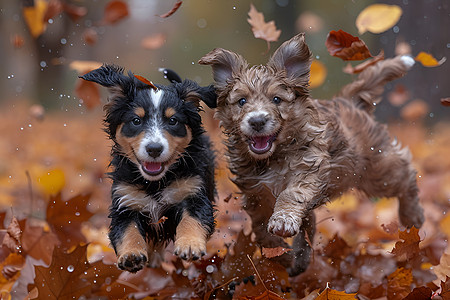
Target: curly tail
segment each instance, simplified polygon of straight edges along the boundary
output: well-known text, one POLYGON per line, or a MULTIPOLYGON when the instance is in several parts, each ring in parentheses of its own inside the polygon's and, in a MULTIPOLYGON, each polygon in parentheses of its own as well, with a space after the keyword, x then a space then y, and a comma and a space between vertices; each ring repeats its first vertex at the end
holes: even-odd
POLYGON ((381 95, 384 90, 384 85, 388 82, 403 76, 415 63, 413 58, 405 55, 406 56, 398 56, 394 58, 381 61, 374 65, 369 67, 362 72, 355 81, 343 87, 337 96, 355 101, 357 106, 369 112, 373 112, 376 106, 381 100, 381 95))

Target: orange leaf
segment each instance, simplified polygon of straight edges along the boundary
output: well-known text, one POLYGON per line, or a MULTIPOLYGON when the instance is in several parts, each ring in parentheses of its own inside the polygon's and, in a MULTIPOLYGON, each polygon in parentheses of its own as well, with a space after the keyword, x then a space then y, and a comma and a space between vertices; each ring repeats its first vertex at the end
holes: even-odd
POLYGON ((98 39, 98 35, 96 30, 92 28, 86 28, 83 34, 83 38, 86 43, 86 44, 90 45, 94 45, 97 41, 98 39))
POLYGON ((397 300, 403 299, 409 294, 410 290, 411 283, 413 282, 413 278, 411 269, 398 268, 398 269, 388 276, 387 296, 388 299, 394 299, 392 300, 399 299, 397 300))
POLYGON ((163 46, 166 41, 166 37, 164 34, 160 33, 158 34, 157 34, 149 36, 146 37, 141 40, 141 46, 146 49, 152 50, 157 49, 163 46))
POLYGON ((38 186, 45 194, 50 195, 59 193, 65 185, 66 181, 64 171, 58 168, 49 171, 45 171, 37 176, 37 180, 38 186))
POLYGON ((156 90, 157 88, 154 84, 147 79, 139 75, 134 75, 137 79, 146 84, 150 86, 151 88, 156 90))
POLYGON ((315 88, 321 86, 325 81, 327 74, 327 70, 324 64, 319 61, 315 60, 313 60, 311 64, 310 75, 310 88, 315 88))
POLYGON ((414 257, 419 254, 420 250, 419 245, 420 241, 420 237, 418 233, 419 231, 417 228, 413 227, 408 230, 406 229, 403 231, 399 231, 399 238, 404 241, 399 241, 395 244, 394 248, 391 253, 395 255, 397 259, 401 261, 410 259, 414 257))
POLYGON ((442 105, 445 106, 450 107, 450 97, 446 97, 448 98, 443 98, 440 100, 442 105))
POLYGON ((45 30, 47 25, 44 21, 44 17, 46 13, 47 9, 47 2, 44 0, 34 0, 34 6, 25 6, 23 9, 23 13, 25 21, 32 36, 35 38, 39 37, 45 30))
POLYGON ((406 105, 406 106, 402 108, 401 112, 400 112, 403 119, 413 122, 413 121, 417 121, 424 117, 428 112, 428 107, 427 103, 422 100, 418 99, 415 100, 410 102, 406 105))
POLYGON ((115 0, 111 1, 105 6, 104 15, 102 22, 102 23, 107 24, 112 24, 116 23, 129 15, 129 12, 127 3, 123 1, 118 0, 115 0))
POLYGON ((78 98, 82 99, 84 104, 85 104, 88 109, 92 109, 101 104, 100 95, 100 91, 98 85, 93 82, 86 81, 81 79, 79 79, 75 88, 75 94, 76 94, 78 98))
POLYGON ((171 10, 166 13, 162 15, 156 15, 162 18, 166 18, 171 16, 172 15, 178 10, 182 3, 182 1, 178 0, 177 1, 174 5, 171 10))
POLYGON ((253 4, 250 4, 250 10, 248 13, 249 18, 247 19, 248 23, 252 26, 252 30, 255 38, 260 38, 267 41, 268 43, 277 41, 281 33, 281 30, 277 30, 274 21, 271 21, 267 23, 264 20, 264 15, 256 10, 253 4))
POLYGON ((330 55, 338 57, 344 60, 363 60, 372 56, 369 50, 364 42, 357 37, 352 36, 352 35, 342 30, 337 31, 331 31, 328 35, 325 44, 330 55))
POLYGON ((293 250, 289 248, 280 247, 272 248, 264 248, 263 246, 262 251, 262 255, 267 258, 272 258, 280 256, 288 252, 293 250))
POLYGON ((428 67, 434 67, 442 65, 446 60, 446 57, 444 57, 439 61, 430 54, 422 51, 415 57, 415 60, 421 63, 423 66, 428 67))
POLYGON ((327 284, 327 288, 321 293, 319 295, 316 299, 317 300, 337 300, 341 299, 342 300, 351 299, 355 299, 356 293, 354 294, 348 294, 344 292, 334 290, 329 288, 327 284))
POLYGON ((356 20, 356 26, 361 34, 367 31, 374 33, 381 33, 393 27, 397 23, 400 18, 402 14, 402 10, 399 6, 395 5, 378 4, 374 4, 365 8, 358 16, 356 20))

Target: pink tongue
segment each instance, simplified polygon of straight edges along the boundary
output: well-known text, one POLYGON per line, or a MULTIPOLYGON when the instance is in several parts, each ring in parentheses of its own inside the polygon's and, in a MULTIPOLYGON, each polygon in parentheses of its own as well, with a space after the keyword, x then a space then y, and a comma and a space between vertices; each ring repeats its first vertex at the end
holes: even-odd
POLYGON ((155 173, 160 171, 162 167, 161 163, 157 162, 146 162, 144 163, 144 167, 148 172, 153 173, 155 173))
POLYGON ((253 137, 252 139, 253 143, 253 147, 258 150, 261 150, 266 148, 267 147, 268 147, 270 137, 268 136, 262 137, 253 137))

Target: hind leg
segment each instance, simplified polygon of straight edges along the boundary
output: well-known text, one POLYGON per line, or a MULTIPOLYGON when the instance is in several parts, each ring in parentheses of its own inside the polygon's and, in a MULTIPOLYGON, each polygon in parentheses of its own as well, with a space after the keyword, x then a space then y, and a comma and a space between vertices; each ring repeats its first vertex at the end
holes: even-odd
POLYGON ((299 234, 295 236, 292 244, 294 258, 292 266, 288 270, 289 276, 295 276, 305 271, 309 265, 312 252, 312 244, 315 232, 315 215, 313 211, 310 211, 307 217, 303 218, 302 223, 299 234))

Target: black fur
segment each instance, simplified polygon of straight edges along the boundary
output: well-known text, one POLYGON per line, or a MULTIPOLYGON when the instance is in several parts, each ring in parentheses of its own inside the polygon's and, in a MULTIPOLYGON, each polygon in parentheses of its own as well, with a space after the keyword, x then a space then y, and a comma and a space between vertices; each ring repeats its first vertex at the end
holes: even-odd
MULTIPOLYGON (((214 176, 214 155, 209 139, 204 133, 199 113, 201 109, 200 100, 210 107, 215 107, 216 95, 212 86, 202 87, 190 80, 181 81, 173 80, 171 86, 157 85, 158 90, 164 91, 159 105, 155 106, 150 96, 150 92, 153 87, 139 80, 129 71, 128 76, 123 74, 123 68, 110 65, 105 65, 80 77, 83 79, 95 82, 111 89, 111 97, 105 107, 106 114, 105 121, 106 131, 114 143, 111 154, 112 158, 111 164, 113 169, 109 175, 112 179, 112 202, 110 213, 111 222, 109 236, 112 245, 119 257, 118 248, 122 242, 128 226, 135 224, 143 238, 152 245, 165 245, 170 241, 175 239, 177 227, 182 219, 183 214, 187 214, 199 222, 206 231, 208 237, 213 233, 215 224, 213 202, 216 194, 214 176), (150 135, 151 130, 146 131, 157 120, 161 131, 174 137, 182 138, 187 135, 186 126, 190 129, 192 136, 189 144, 179 158, 170 165, 162 178, 154 180, 145 177, 136 161, 131 154, 126 152, 118 139, 118 132, 124 138, 133 138, 144 132, 150 135), (194 195, 188 195, 181 200, 164 207, 156 217, 150 213, 122 204, 121 199, 124 195, 116 192, 116 188, 124 185, 156 202, 160 202, 165 189, 176 181, 194 177, 201 179, 201 186, 194 195), (170 107, 177 113, 172 117, 178 121, 174 126, 164 115, 164 111, 170 107), (145 110, 145 116, 140 118, 139 125, 133 123, 136 118, 135 112, 137 108, 145 110), (158 224, 158 218, 165 216, 167 220, 158 224)), ((143 267, 133 261, 126 261, 122 266, 119 262, 119 267, 134 272, 143 267)), ((146 261, 149 257, 145 257, 137 261, 146 261)), ((191 259, 199 258, 195 256, 191 259)))

